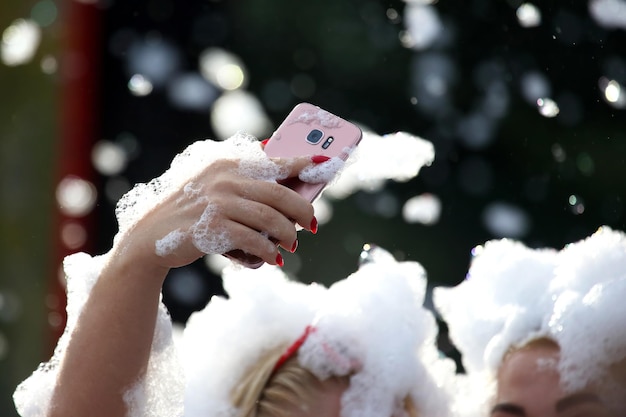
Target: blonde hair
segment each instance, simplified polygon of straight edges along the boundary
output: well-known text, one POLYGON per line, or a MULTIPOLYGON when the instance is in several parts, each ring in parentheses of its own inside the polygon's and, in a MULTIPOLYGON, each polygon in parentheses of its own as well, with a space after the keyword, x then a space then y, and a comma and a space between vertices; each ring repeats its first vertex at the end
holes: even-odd
MULTIPOLYGON (((287 410, 301 404, 313 404, 322 389, 322 382, 311 372, 300 365, 297 359, 297 355, 289 359, 274 373, 274 367, 280 356, 284 353, 286 345, 262 357, 235 388, 231 396, 232 403, 239 410, 238 417, 291 417, 287 410)), ((411 397, 407 396, 404 402, 408 417, 418 417, 417 409, 411 397)), ((340 377, 336 376, 330 377, 340 384, 344 384, 348 387, 350 375, 340 377)))

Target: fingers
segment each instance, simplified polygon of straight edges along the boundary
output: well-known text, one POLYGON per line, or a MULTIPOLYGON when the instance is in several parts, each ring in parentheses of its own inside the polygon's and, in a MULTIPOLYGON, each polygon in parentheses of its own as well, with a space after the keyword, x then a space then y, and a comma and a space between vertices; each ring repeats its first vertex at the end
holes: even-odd
POLYGON ((229 216, 230 220, 245 225, 255 231, 259 231, 265 234, 274 240, 284 248, 291 251, 297 238, 297 233, 293 221, 271 206, 254 201, 246 201, 229 210, 229 216))
MULTIPOLYGON (((222 160, 214 163, 205 170, 204 174, 195 180, 204 184, 199 188, 201 196, 194 195, 196 200, 204 198, 214 206, 217 214, 208 229, 209 233, 216 233, 220 230, 225 231, 232 241, 230 247, 236 248, 238 255, 243 255, 241 251, 258 257, 269 264, 282 265, 282 261, 277 244, 289 251, 293 252, 297 246, 297 233, 295 222, 315 234, 317 227, 312 204, 295 191, 277 182, 254 178, 241 172, 238 160, 222 160)), ((305 168, 328 159, 327 157, 316 157, 307 156, 294 158, 276 158, 271 160, 280 166, 283 176, 294 177, 305 168)), ((176 211, 180 213, 180 206, 176 211)))
POLYGON ((245 263, 246 261, 254 263, 260 259, 269 264, 283 266, 283 260, 276 244, 269 239, 264 235, 256 231, 252 230, 246 226, 236 221, 232 221, 229 226, 231 234, 231 239, 234 246, 239 249, 228 252, 227 255, 245 263))
POLYGON ((249 200, 257 202, 274 209, 291 222, 296 222, 304 228, 313 232, 312 224, 314 216, 314 209, 310 202, 295 191, 283 185, 274 182, 254 181, 247 185, 244 197, 249 200))

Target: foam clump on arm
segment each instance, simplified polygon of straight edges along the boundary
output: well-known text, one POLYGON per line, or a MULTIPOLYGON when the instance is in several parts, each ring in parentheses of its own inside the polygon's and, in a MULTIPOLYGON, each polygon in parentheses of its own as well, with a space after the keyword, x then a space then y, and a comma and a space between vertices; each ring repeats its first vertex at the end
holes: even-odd
MULTIPOLYGON (((52 357, 48 362, 40 364, 30 377, 18 386, 13 397, 17 412, 23 417, 46 417, 51 406, 52 396, 66 350, 71 340, 73 331, 77 325, 78 318, 88 299, 90 292, 107 260, 107 255, 92 257, 84 253, 78 253, 67 257, 63 262, 67 280, 67 325, 57 344, 52 357)), ((152 346, 152 352, 145 378, 126 394, 130 417, 149 415, 163 417, 182 415, 182 395, 184 380, 181 367, 171 339, 171 323, 165 307, 161 306, 158 313, 155 335, 152 346)))
POLYGON ((157 253, 164 256, 176 249, 181 242, 191 234, 195 246, 203 253, 223 253, 234 248, 227 233, 216 230, 209 233, 207 226, 215 212, 215 207, 207 198, 200 195, 202 187, 193 180, 211 163, 221 159, 240 160, 238 167, 239 174, 249 177, 269 181, 275 180, 285 175, 284 170, 268 158, 261 148, 256 138, 243 134, 238 134, 223 142, 208 140, 195 142, 174 158, 169 169, 159 177, 147 183, 137 185, 120 199, 116 208, 116 215, 119 223, 120 235, 137 223, 144 215, 179 189, 183 189, 185 198, 205 207, 203 214, 189 230, 173 230, 155 243, 157 253))

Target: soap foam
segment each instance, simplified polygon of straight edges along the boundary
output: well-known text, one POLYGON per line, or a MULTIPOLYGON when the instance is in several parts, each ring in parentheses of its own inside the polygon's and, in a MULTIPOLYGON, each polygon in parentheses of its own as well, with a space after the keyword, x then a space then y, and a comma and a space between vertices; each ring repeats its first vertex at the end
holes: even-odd
MULTIPOLYGON (((563 387, 568 393, 608 379, 607 368, 626 359, 626 334, 621 331, 626 310, 626 234, 603 227, 589 237, 568 245, 560 251, 552 249, 530 249, 519 242, 504 240, 491 241, 475 249, 467 279, 453 288, 435 288, 434 302, 449 327, 450 337, 461 353, 465 367, 470 374, 484 374, 486 384, 491 384, 506 351, 538 337, 548 337, 560 345, 561 357, 558 366, 563 387)), ((624 386, 603 386, 602 392, 610 403, 610 390, 624 390, 624 386)), ((482 395, 483 387, 479 387, 475 397, 482 395)))
POLYGON ((436 324, 432 313, 422 307, 426 285, 424 270, 415 262, 397 262, 393 261, 367 263, 349 277, 326 288, 316 284, 306 285, 288 280, 280 269, 266 265, 254 271, 227 269, 224 275, 224 282, 229 298, 214 297, 204 310, 191 316, 185 331, 182 356, 185 360, 188 379, 185 408, 189 415, 215 416, 234 415, 235 411, 230 401, 231 392, 242 377, 267 352, 278 347, 291 345, 311 323, 315 328, 297 353, 300 364, 322 378, 331 375, 344 375, 355 372, 350 378, 350 386, 342 397, 342 417, 374 417, 398 415, 398 408, 406 397, 411 397, 424 415, 447 416, 450 392, 446 390, 453 384, 454 363, 439 356, 435 346, 436 324))
POLYGON ((336 180, 325 192, 327 196, 337 199, 345 198, 358 190, 373 191, 381 190, 387 180, 404 182, 416 177, 422 167, 430 165, 435 158, 434 147, 431 142, 405 132, 401 132, 380 136, 368 130, 364 130, 362 139, 359 145, 352 151, 341 174, 336 180))
POLYGON ((327 161, 316 165, 309 166, 303 169, 298 176, 301 181, 314 184, 319 183, 329 183, 337 176, 345 164, 345 161, 338 157, 334 157, 327 161))
POLYGON ((297 123, 304 123, 309 124, 314 123, 323 127, 328 128, 337 128, 341 127, 342 123, 342 119, 335 115, 329 112, 322 109, 318 109, 315 111, 310 111, 304 112, 300 114, 288 123, 290 124, 297 123))

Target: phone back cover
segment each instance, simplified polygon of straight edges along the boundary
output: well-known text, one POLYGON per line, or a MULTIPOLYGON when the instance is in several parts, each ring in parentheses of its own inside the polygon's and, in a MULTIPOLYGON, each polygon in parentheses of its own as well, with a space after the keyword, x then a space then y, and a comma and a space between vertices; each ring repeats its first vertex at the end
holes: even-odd
MULTIPOLYGON (((308 103, 301 103, 294 108, 270 138, 265 147, 265 152, 271 157, 291 157, 313 155, 324 155, 330 157, 339 157, 345 161, 350 153, 362 138, 362 132, 357 126, 321 108, 308 103), (316 144, 306 138, 315 130, 320 131, 323 135, 316 144)), ((312 202, 321 192, 326 184, 309 184, 300 181, 296 178, 284 183, 312 202)), ((319 132, 314 132, 313 137, 319 136, 319 132)))

